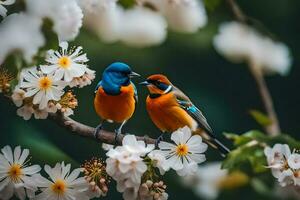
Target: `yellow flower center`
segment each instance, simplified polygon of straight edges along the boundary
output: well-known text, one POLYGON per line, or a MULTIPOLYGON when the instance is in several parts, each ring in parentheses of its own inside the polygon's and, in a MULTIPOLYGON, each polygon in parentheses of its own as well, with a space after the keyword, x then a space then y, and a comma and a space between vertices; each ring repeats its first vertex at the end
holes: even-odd
POLYGON ((58 60, 59 67, 60 66, 62 68, 66 69, 70 67, 71 63, 71 61, 69 57, 65 56, 64 56, 62 57, 58 60))
POLYGON ((8 174, 12 182, 17 183, 19 182, 23 173, 22 172, 21 165, 19 164, 14 164, 12 165, 11 165, 9 169, 8 174))
POLYGON ((56 182, 52 184, 51 188, 53 192, 60 195, 64 194, 64 193, 66 189, 66 184, 64 180, 59 179, 55 181, 56 182))
POLYGON ((179 156, 186 156, 187 155, 189 150, 187 145, 185 144, 179 144, 176 148, 176 154, 179 156))
POLYGON ((46 77, 43 77, 39 79, 39 85, 40 89, 44 90, 48 90, 52 85, 52 80, 50 78, 46 77))

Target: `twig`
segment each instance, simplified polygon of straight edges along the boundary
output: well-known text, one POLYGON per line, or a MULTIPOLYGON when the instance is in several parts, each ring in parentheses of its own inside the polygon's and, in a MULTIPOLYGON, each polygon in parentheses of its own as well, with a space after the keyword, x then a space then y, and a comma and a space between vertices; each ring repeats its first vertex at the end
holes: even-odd
POLYGON ((266 111, 269 118, 272 122, 270 125, 265 127, 266 131, 269 135, 275 136, 279 134, 280 134, 281 130, 280 131, 279 121, 273 105, 273 101, 265 81, 262 71, 253 63, 252 62, 249 66, 249 69, 256 82, 257 86, 261 96, 262 101, 264 105, 266 111))
MULTIPOLYGON (((273 101, 269 91, 262 72, 255 63, 251 62, 249 65, 249 69, 256 82, 263 103, 266 111, 269 118, 272 122, 272 124, 266 127, 265 128, 267 133, 270 135, 274 136, 280 134, 281 130, 280 131, 279 121, 273 105, 273 101)), ((232 11, 233 15, 234 14, 235 19, 242 23, 246 23, 248 22, 250 18, 244 14, 240 7, 239 6, 235 1, 236 0, 227 0, 227 2, 232 11)))
MULTIPOLYGON (((81 123, 74 120, 69 117, 64 116, 61 112, 58 111, 57 113, 49 113, 49 118, 61 126, 65 128, 75 135, 76 135, 92 139, 97 141, 100 142, 113 145, 122 145, 122 141, 125 135, 124 134, 120 134, 117 139, 117 141, 115 141, 115 133, 109 131, 103 130, 102 129, 98 135, 100 137, 96 138, 95 139, 94 133, 96 129, 93 127, 91 127, 81 123)), ((147 136, 136 136, 137 140, 143 141, 147 144, 155 144, 156 140, 151 138, 147 136)), ((7 95, 2 95, 5 97, 9 100, 12 101, 12 100, 11 96, 7 95)))
POLYGON ((245 15, 239 6, 235 1, 236 0, 227 0, 227 2, 229 6, 232 11, 232 12, 237 20, 243 23, 246 23, 248 17, 245 15))
MULTIPOLYGON (((65 117, 62 113, 58 112, 54 114, 50 114, 50 119, 51 119, 63 127, 64 127, 69 130, 73 134, 92 139, 108 144, 110 144, 114 145, 115 143, 115 133, 104 130, 101 130, 99 134, 98 133, 99 137, 97 138, 94 137, 95 128, 86 125, 76 121, 68 117, 65 117)), ((136 136, 137 140, 139 140, 143 141, 147 144, 155 144, 156 140, 145 136, 144 137, 136 136)), ((121 146, 123 138, 125 136, 124 134, 120 134, 117 140, 117 144, 121 146)))

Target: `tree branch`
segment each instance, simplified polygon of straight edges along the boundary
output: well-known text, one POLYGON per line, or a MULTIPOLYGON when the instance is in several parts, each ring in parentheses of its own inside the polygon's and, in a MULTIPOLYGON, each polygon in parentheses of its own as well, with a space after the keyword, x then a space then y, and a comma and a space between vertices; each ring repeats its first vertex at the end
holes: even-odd
POLYGON ((270 125, 265 127, 266 131, 269 135, 275 136, 280 134, 281 130, 280 129, 279 121, 274 107, 273 102, 271 95, 269 91, 262 72, 253 62, 251 65, 250 63, 249 69, 256 82, 260 95, 266 111, 269 118, 272 122, 270 125))
MULTIPOLYGON (((117 139, 117 141, 115 141, 115 133, 113 132, 108 131, 104 130, 100 130, 100 132, 97 139, 94 135, 96 129, 93 127, 88 126, 63 115, 64 114, 58 111, 57 113, 49 113, 48 117, 59 125, 65 128, 75 135, 76 135, 92 139, 97 141, 100 142, 113 145, 122 145, 122 141, 125 135, 124 134, 120 134, 117 139)), ((147 136, 136 136, 137 140, 142 141, 143 141, 147 144, 155 144, 157 139, 153 139, 147 136)), ((12 99, 10 95, 2 95, 5 97, 9 100, 12 101, 12 99)))
MULTIPOLYGON (((269 91, 262 72, 256 64, 250 61, 249 65, 249 69, 256 82, 260 95, 266 111, 269 118, 272 122, 272 124, 266 127, 265 126, 266 131, 268 134, 273 136, 277 135, 281 132, 278 118, 273 105, 273 101, 271 95, 269 91)), ((249 17, 245 15, 239 6, 235 1, 236 0, 227 0, 227 2, 236 20, 242 23, 246 23, 249 19, 249 17)))
POLYGON ((228 4, 233 14, 236 19, 237 20, 243 23, 246 23, 248 17, 245 15, 239 6, 235 1, 236 0, 227 0, 227 4, 228 4))
MULTIPOLYGON (((99 134, 98 133, 99 138, 95 138, 94 134, 96 128, 88 126, 74 120, 69 117, 65 117, 62 113, 58 112, 53 114, 49 114, 49 118, 53 120, 55 122, 68 130, 72 133, 80 136, 85 137, 96 140, 99 142, 103 142, 103 143, 115 145, 115 133, 104 130, 101 130, 99 134)), ((137 140, 139 140, 143 141, 147 144, 155 144, 156 140, 145 136, 144 137, 136 136, 137 140)), ((121 145, 123 139, 125 135, 121 133, 117 139, 117 145, 121 145)))

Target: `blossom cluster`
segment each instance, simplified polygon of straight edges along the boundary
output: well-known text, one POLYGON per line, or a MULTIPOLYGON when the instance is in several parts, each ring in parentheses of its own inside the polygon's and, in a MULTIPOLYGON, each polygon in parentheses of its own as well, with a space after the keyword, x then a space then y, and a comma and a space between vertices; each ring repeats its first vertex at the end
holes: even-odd
POLYGON ((71 171, 71 164, 57 163, 52 169, 49 165, 45 165, 43 174, 39 165, 30 166, 28 157, 30 153, 28 149, 21 150, 20 146, 16 147, 13 152, 10 146, 6 146, 1 150, 0 157, 0 198, 4 200, 8 200, 15 194, 19 199, 23 200, 27 197, 34 200, 65 200, 70 199, 79 200, 88 200, 97 197, 106 196, 111 179, 115 180, 117 184, 117 191, 123 193, 123 200, 164 200, 168 199, 167 188, 166 184, 161 180, 159 174, 163 175, 167 170, 174 169, 181 176, 194 176, 198 168, 198 164, 205 161, 205 153, 207 145, 203 143, 201 137, 197 135, 192 136, 189 128, 185 127, 174 132, 171 138, 174 143, 161 142, 159 150, 154 150, 154 145, 150 144, 146 145, 144 141, 138 141, 134 135, 126 135, 123 139, 122 146, 115 147, 106 145, 107 157, 105 164, 101 159, 94 158, 86 162, 79 168, 71 171), (46 173, 49 178, 49 180, 41 175, 46 173))
POLYGON ((16 106, 21 107, 17 110, 17 114, 26 120, 30 119, 33 113, 36 119, 46 119, 49 113, 55 113, 58 111, 62 112, 66 116, 73 115, 73 109, 77 107, 77 100, 71 91, 65 91, 66 88, 79 87, 83 87, 90 84, 95 77, 95 73, 93 70, 89 69, 86 63, 88 60, 87 56, 82 51, 82 47, 68 48, 68 42, 61 42, 59 50, 49 50, 46 55, 45 64, 24 69, 21 71, 18 84, 15 88, 12 95, 12 99, 16 106))
POLYGON ((249 26, 242 24, 238 22, 228 22, 221 25, 219 29, 219 33, 215 36, 213 42, 214 46, 219 53, 224 56, 231 61, 239 63, 243 61, 256 68, 256 70, 260 70, 265 73, 277 73, 281 75, 286 75, 290 70, 292 60, 289 49, 285 44, 278 42, 274 41, 270 38, 263 35, 254 29, 249 26))
POLYGON ((38 165, 32 165, 30 166, 28 157, 29 155, 29 149, 23 149, 23 151, 19 145, 13 151, 10 146, 6 146, 1 149, 0 158, 0 199, 5 200, 11 199, 14 195, 21 200, 25 200, 26 198, 36 200, 65 200, 69 199, 80 200, 88 200, 94 197, 93 190, 90 190, 89 185, 85 177, 79 177, 83 169, 79 168, 72 170, 70 164, 58 163, 52 168, 48 165, 45 165, 44 170, 49 179, 42 176, 41 173, 41 167, 38 165))
POLYGON ((154 145, 147 145, 142 141, 137 141, 134 135, 128 135, 124 137, 122 145, 108 150, 107 155, 108 157, 106 161, 107 165, 107 172, 117 183, 117 190, 123 193, 123 197, 125 200, 146 199, 155 199, 160 200, 167 199, 168 195, 165 191, 166 187, 161 180, 157 180, 159 176, 157 170, 162 175, 168 170, 173 169, 177 171, 178 175, 184 176, 193 174, 197 168, 197 164, 205 161, 205 156, 203 153, 207 150, 207 145, 203 143, 201 137, 197 135, 191 136, 191 130, 186 127, 172 133, 171 140, 175 143, 159 142, 159 150, 154 150, 154 145))
POLYGON ((143 47, 161 44, 165 39, 167 35, 167 29, 169 28, 174 31, 186 33, 194 33, 207 24, 207 19, 206 12, 202 3, 202 1, 196 0, 136 0, 135 6, 126 10, 118 4, 118 0, 105 0, 101 1, 91 0, 79 0, 79 1, 84 13, 84 24, 89 28, 95 31, 104 42, 114 42, 119 41, 131 46, 138 47, 143 47))
POLYGON ((287 144, 275 144, 272 148, 270 147, 266 147, 264 151, 266 158, 267 158, 268 168, 270 168, 273 176, 277 179, 280 185, 284 187, 285 186, 291 185, 300 186, 300 154, 296 152, 292 152, 287 144))
POLYGON ((42 32, 43 20, 47 18, 51 20, 53 24, 53 30, 57 35, 59 41, 69 41, 74 40, 79 33, 79 31, 82 25, 83 14, 81 9, 76 0, 66 0, 62 1, 58 0, 45 1, 41 0, 25 0, 26 8, 24 12, 10 14, 6 18, 6 10, 2 5, 10 5, 14 3, 14 0, 0 1, 0 13, 4 18, 0 25, 0 41, 1 45, 0 56, 0 63, 3 63, 7 56, 16 51, 21 52, 26 62, 30 63, 40 48, 44 46, 46 42, 45 37, 42 32))
POLYGON ((63 0, 65 1, 55 0, 48 1, 40 0, 25 0, 26 10, 19 13, 13 13, 7 16, 7 9, 4 7, 14 4, 16 0, 5 0, 0 2, 0 15, 4 18, 0 24, 0 41, 1 45, 0 54, 0 64, 2 64, 9 55, 17 51, 21 53, 26 62, 30 63, 41 47, 46 44, 46 39, 42 31, 43 19, 50 19, 53 25, 51 30, 56 34, 59 41, 71 41, 75 39, 79 33, 83 23, 89 28, 93 30, 106 42, 113 42, 120 41, 128 45, 136 47, 143 47, 161 44, 165 39, 167 35, 167 27, 175 31, 187 33, 194 33, 207 24, 207 15, 201 0, 136 0, 134 7, 127 9, 123 8, 117 0, 63 0))

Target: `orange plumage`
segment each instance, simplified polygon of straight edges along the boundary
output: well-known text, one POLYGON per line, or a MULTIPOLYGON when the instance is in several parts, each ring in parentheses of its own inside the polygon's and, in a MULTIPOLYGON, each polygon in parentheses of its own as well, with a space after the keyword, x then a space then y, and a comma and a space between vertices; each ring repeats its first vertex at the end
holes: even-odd
POLYGON ((103 120, 111 120, 117 123, 122 123, 122 122, 131 118, 135 110, 135 106, 136 102, 134 96, 134 87, 131 83, 127 86, 122 86, 120 90, 120 94, 116 95, 110 95, 105 93, 102 87, 99 87, 94 100, 94 106, 97 113, 103 120))
POLYGON ((176 100, 176 98, 172 92, 169 93, 164 95, 159 97, 160 98, 152 98, 148 95, 146 102, 146 107, 150 117, 156 126, 163 132, 173 132, 180 128, 187 126, 191 128, 192 131, 196 130, 197 126, 197 122, 181 108, 176 100))
POLYGON ((191 102, 190 98, 170 82, 166 76, 160 74, 156 74, 148 77, 145 81, 139 84, 146 85, 150 93, 146 100, 146 107, 150 117, 154 123, 162 132, 166 132, 171 133, 175 131, 180 128, 187 126, 191 129, 193 134, 197 134, 201 135, 205 142, 215 148, 219 150, 223 156, 227 154, 230 150, 219 141, 213 133, 206 119, 200 110, 191 102))

